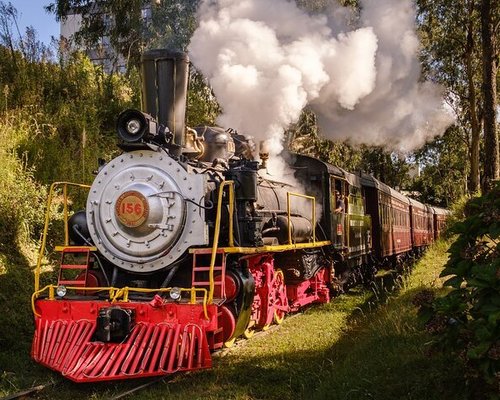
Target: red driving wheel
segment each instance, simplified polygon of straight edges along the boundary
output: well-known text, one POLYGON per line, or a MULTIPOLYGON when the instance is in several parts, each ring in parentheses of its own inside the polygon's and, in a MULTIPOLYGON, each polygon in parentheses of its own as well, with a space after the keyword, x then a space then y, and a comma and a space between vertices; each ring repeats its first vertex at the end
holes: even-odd
POLYGON ((274 322, 279 325, 283 322, 286 312, 283 308, 286 308, 288 305, 288 301, 286 293, 286 288, 284 280, 284 275, 281 269, 277 269, 274 273, 273 288, 273 292, 275 300, 274 303, 274 322))

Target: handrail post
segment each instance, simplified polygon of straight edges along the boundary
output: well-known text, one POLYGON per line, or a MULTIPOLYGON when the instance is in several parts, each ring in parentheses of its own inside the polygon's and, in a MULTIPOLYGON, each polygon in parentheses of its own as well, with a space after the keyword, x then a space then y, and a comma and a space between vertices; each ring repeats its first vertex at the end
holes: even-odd
POLYGON ((234 235, 233 226, 234 220, 233 222, 234 216, 234 183, 231 181, 227 181, 229 188, 229 203, 230 201, 229 208, 229 245, 230 247, 234 247, 234 235))
POLYGON ((234 193, 231 189, 235 183, 232 181, 222 181, 219 188, 218 197, 216 218, 214 232, 213 242, 211 255, 211 259, 209 271, 209 291, 207 303, 210 304, 213 302, 213 294, 215 285, 214 280, 214 269, 217 252, 220 229, 222 209, 222 199, 225 186, 229 186, 230 216, 230 242, 233 235, 232 229, 232 222, 234 209, 233 202, 234 193))
POLYGON ((288 239, 288 244, 291 245, 292 245, 291 223, 291 193, 289 192, 287 192, 287 215, 288 221, 287 219, 288 239))
POLYGON ((63 188, 63 208, 64 220, 65 246, 69 246, 69 239, 68 218, 68 214, 67 193, 67 183, 64 183, 63 188))
POLYGON ((55 286, 51 285, 49 287, 49 300, 55 300, 55 292, 54 287, 55 286))
POLYGON ((35 292, 39 291, 39 286, 41 263, 42 263, 43 255, 45 251, 47 236, 48 229, 50 221, 50 209, 52 201, 53 192, 56 185, 54 182, 50 187, 49 191, 49 195, 47 201, 47 206, 45 218, 44 229, 42 235, 42 241, 40 251, 38 255, 36 268, 35 271, 35 279, 34 286, 35 292))
POLYGON ((46 210, 44 228, 42 235, 41 244, 34 275, 34 286, 35 292, 39 291, 41 265, 46 246, 48 232, 50 221, 51 211, 51 207, 55 189, 58 186, 63 185, 64 201, 64 207, 65 241, 65 245, 68 245, 69 239, 67 221, 68 212, 67 209, 67 185, 90 189, 89 185, 80 184, 68 182, 55 182, 50 185, 49 193, 46 205, 46 210))
POLYGON ((314 199, 312 202, 312 220, 313 238, 313 244, 317 243, 316 242, 316 227, 315 229, 316 223, 316 203, 314 199))
POLYGON ((287 213, 288 219, 287 224, 288 222, 288 244, 292 246, 291 219, 291 197, 293 196, 306 199, 312 201, 312 216, 311 214, 312 222, 311 220, 312 226, 312 234, 313 238, 312 239, 313 243, 316 243, 316 199, 314 196, 310 196, 291 192, 287 192, 287 213))

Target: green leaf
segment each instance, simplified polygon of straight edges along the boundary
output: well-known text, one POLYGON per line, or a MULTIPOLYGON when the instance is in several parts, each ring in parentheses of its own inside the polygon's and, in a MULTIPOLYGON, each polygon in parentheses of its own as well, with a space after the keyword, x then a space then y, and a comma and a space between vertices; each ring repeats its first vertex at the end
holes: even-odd
POLYGON ((482 342, 483 341, 487 341, 492 338, 492 333, 488 327, 484 325, 480 325, 475 331, 475 335, 478 340, 482 342))
POLYGON ((496 325, 499 320, 500 322, 500 310, 497 310, 499 311, 491 312, 488 316, 488 322, 493 325, 496 325))
POLYGON ((470 359, 478 359, 482 357, 488 351, 490 347, 490 343, 488 342, 482 342, 479 344, 471 348, 467 351, 467 357, 470 359))
POLYGON ((456 288, 460 288, 461 285, 463 281, 463 278, 458 276, 456 276, 446 280, 443 284, 443 286, 448 286, 456 288))
POLYGON ((494 224, 490 226, 489 233, 492 238, 492 239, 496 239, 500 237, 500 224, 498 223, 494 223, 494 224))

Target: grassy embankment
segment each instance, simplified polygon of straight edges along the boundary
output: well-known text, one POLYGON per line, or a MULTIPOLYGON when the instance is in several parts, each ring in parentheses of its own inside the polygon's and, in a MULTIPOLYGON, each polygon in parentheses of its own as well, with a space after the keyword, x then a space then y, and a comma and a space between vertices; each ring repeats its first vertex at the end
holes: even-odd
POLYGON ((35 263, 36 245, 31 238, 37 235, 34 231, 39 228, 43 219, 43 202, 46 196, 45 187, 37 183, 33 176, 33 170, 28 167, 17 151, 21 143, 33 132, 29 123, 6 115, 0 121, 0 287, 0 395, 11 390, 19 380, 19 376, 24 374, 29 375, 31 368, 25 355, 29 348, 29 338, 33 332, 29 300, 33 285, 33 276, 30 267, 35 263))
MULTIPOLYGON (((213 370, 183 375, 169 383, 161 382, 135 395, 139 399, 371 399, 467 399, 466 389, 461 378, 461 368, 450 359, 437 355, 429 358, 426 354, 427 344, 431 339, 422 329, 416 317, 416 311, 412 303, 413 296, 424 287, 439 290, 440 284, 438 276, 446 259, 447 243, 437 243, 421 260, 398 292, 373 304, 373 299, 367 291, 357 289, 336 299, 329 304, 311 308, 298 316, 286 320, 280 328, 248 341, 239 342, 234 348, 215 357, 213 370)), ((18 337, 18 347, 2 352, 3 361, 11 366, 4 375, 0 390, 0 394, 11 393, 17 389, 52 379, 61 380, 56 375, 32 364, 28 357, 29 337, 18 337)), ((136 386, 142 382, 133 382, 89 385, 78 385, 64 381, 55 388, 40 395, 43 399, 107 399, 118 393, 136 386)), ((3 324, 9 319, 2 315, 3 324)), ((23 298, 23 306, 28 300, 23 298)))

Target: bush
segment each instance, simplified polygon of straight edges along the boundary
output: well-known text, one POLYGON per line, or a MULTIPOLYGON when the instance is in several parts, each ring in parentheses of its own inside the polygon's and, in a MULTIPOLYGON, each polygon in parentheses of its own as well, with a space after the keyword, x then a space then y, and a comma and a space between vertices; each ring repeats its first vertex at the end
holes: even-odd
POLYGON ((500 223, 500 183, 497 183, 494 189, 485 196, 472 199, 465 206, 465 220, 455 223, 450 227, 451 232, 459 236, 450 249, 450 258, 441 276, 448 278, 444 284, 451 289, 445 296, 423 305, 421 311, 426 321, 427 330, 438 337, 436 344, 442 349, 453 352, 465 362, 468 368, 468 377, 472 381, 484 381, 493 394, 500 390, 500 223))
POLYGON ((0 185, 0 253, 7 252, 10 246, 25 247, 30 247, 33 238, 37 237, 41 231, 43 223, 43 210, 47 193, 46 187, 36 182, 33 176, 33 170, 26 165, 25 159, 17 154, 19 143, 29 136, 31 129, 28 123, 21 121, 12 114, 0 121, 0 169, 2 173, 2 185, 0 185))

